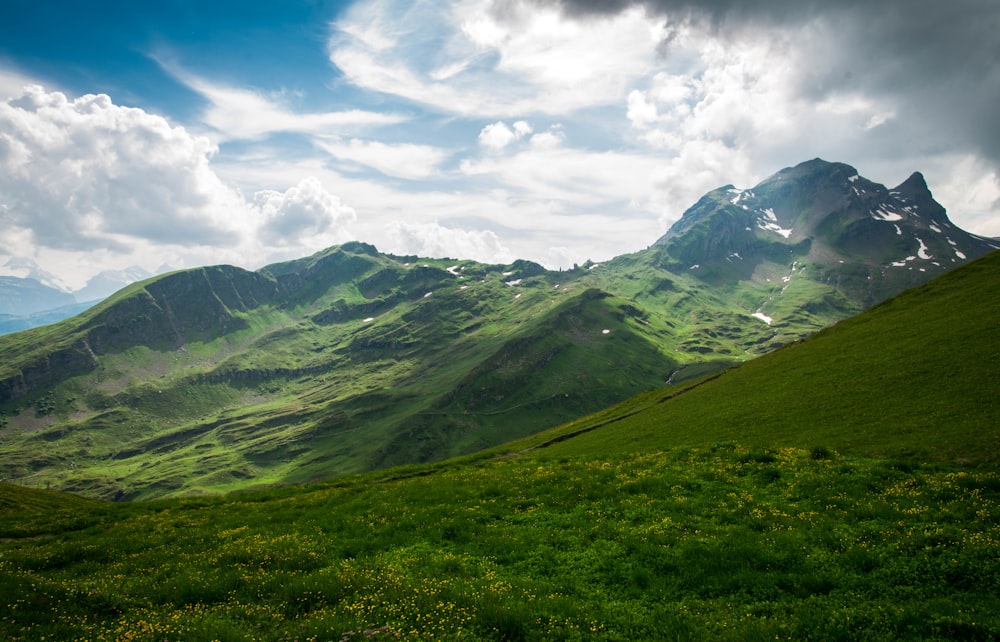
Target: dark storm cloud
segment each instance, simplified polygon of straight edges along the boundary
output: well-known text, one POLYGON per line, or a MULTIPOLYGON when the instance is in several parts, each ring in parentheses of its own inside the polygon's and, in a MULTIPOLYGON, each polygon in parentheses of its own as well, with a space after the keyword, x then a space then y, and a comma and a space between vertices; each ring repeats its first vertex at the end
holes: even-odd
MULTIPOLYGON (((566 14, 583 17, 615 14, 633 6, 643 6, 649 14, 663 17, 667 26, 667 56, 671 25, 700 25, 721 38, 748 30, 795 30, 819 24, 828 42, 806 43, 807 69, 795 90, 804 97, 822 101, 841 92, 856 92, 891 103, 897 115, 886 130, 928 150, 952 146, 980 153, 1000 166, 1000 3, 995 0, 898 0, 868 1, 772 0, 752 2, 732 0, 533 0, 540 6, 558 6, 566 14)), ((498 2, 499 11, 506 2, 498 2)))

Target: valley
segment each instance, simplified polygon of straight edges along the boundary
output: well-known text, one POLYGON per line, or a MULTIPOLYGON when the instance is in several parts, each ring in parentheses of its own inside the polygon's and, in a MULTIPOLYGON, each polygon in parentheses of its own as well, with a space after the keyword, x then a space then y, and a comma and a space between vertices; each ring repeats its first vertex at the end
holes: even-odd
POLYGON ((859 177, 851 166, 816 160, 780 171, 750 191, 725 186, 704 196, 660 239, 645 250, 567 271, 550 271, 526 260, 504 265, 383 254, 371 245, 355 242, 253 272, 230 266, 213 266, 172 273, 133 284, 74 318, 0 338, 0 476, 21 484, 116 500, 222 493, 280 483, 298 483, 469 454, 579 418, 647 390, 717 372, 803 338, 984 253, 999 245, 954 228, 918 173, 893 191, 859 177))

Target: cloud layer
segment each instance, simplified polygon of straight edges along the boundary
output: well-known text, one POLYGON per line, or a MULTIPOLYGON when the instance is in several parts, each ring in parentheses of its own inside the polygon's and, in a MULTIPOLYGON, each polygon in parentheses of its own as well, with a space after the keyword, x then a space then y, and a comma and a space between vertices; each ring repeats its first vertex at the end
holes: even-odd
POLYGON ((66 275, 139 264, 148 270, 221 261, 252 267, 358 237, 388 251, 500 262, 518 256, 559 268, 640 249, 653 241, 705 192, 728 182, 746 188, 779 169, 816 156, 850 163, 871 179, 893 185, 919 169, 957 224, 984 236, 1000 234, 1000 10, 994 0, 906 0, 823 2, 819 0, 415 0, 356 0, 323 26, 326 75, 296 86, 248 86, 172 44, 170 61, 150 51, 148 60, 197 99, 176 117, 122 104, 135 98, 97 93, 73 97, 37 86, 15 91, 31 74, 0 67, 0 259, 19 256, 66 275))

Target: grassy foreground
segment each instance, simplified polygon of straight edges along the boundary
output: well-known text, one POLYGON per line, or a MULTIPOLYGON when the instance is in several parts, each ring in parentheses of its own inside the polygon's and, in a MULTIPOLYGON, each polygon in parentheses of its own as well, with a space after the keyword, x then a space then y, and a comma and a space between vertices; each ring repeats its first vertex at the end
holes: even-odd
MULTIPOLYGON (((412 471, 417 475, 393 480, 355 478, 312 489, 285 489, 232 497, 57 509, 4 511, 0 523, 0 637, 12 640, 176 640, 549 639, 995 639, 1000 633, 1000 481, 998 473, 844 457, 823 449, 748 450, 729 444, 640 455, 558 460, 541 455, 412 471)), ((21 489, 3 486, 3 497, 16 497, 21 489)))
POLYGON ((1000 253, 995 253, 798 344, 684 387, 649 392, 602 413, 488 452, 446 462, 342 478, 314 486, 132 504, 110 504, 0 483, 0 638, 13 640, 261 640, 343 642, 374 639, 621 640, 795 640, 1000 639, 1000 470, 997 458, 997 388, 1000 253))

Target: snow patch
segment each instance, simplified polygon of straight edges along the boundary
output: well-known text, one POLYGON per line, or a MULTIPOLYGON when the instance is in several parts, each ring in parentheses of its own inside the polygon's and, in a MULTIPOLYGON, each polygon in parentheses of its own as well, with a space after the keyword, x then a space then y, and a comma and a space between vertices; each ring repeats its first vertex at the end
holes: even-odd
POLYGON ((604 335, 610 334, 611 330, 609 329, 603 329, 602 332, 602 334, 606 334, 604 335))
POLYGON ((874 210, 870 210, 869 213, 874 220, 889 221, 896 221, 903 220, 903 218, 900 214, 884 209, 881 205, 874 210))
POLYGON ((689 270, 692 270, 700 268, 700 265, 698 264, 692 264, 694 265, 690 266, 689 270))
POLYGON ((427 298, 431 296, 432 294, 432 292, 427 292, 424 296, 423 294, 423 298, 427 298))
POLYGON ((924 243, 919 237, 915 237, 918 242, 920 246, 918 250, 918 256, 920 259, 927 260, 934 257, 928 253, 928 247, 924 243))
POLYGON ((860 177, 859 175, 856 174, 847 178, 851 183, 853 183, 859 179, 860 177))
POLYGON ((929 226, 930 229, 935 232, 940 234, 942 232, 941 228, 937 225, 935 221, 934 222, 933 220, 929 226))
POLYGON ((522 281, 524 279, 515 279, 517 280, 506 281, 505 284, 509 286, 515 286, 519 285, 522 281))
POLYGON ((896 230, 897 235, 901 235, 900 236, 903 234, 901 229, 896 223, 893 224, 896 230))
POLYGON ((780 227, 777 221, 777 218, 772 208, 768 208, 762 211, 765 218, 757 221, 758 227, 767 231, 771 231, 777 233, 785 238, 789 238, 793 230, 780 227))
POLYGON ((773 322, 772 318, 759 311, 752 314, 752 316, 763 321, 769 326, 773 322))
POLYGON ((460 272, 462 268, 460 266, 457 265, 446 268, 446 271, 455 276, 459 276, 459 272, 460 272))
POLYGON ((503 277, 504 276, 510 276, 514 274, 516 272, 512 271, 502 272, 503 277))
POLYGON ((601 264, 597 263, 592 265, 587 269, 592 270, 596 268, 601 267, 601 264))
POLYGON ((967 258, 965 254, 960 251, 956 249, 954 251, 957 257, 964 260, 967 258))
POLYGON ((368 317, 363 320, 363 323, 369 323, 373 321, 374 321, 374 317, 368 317))

